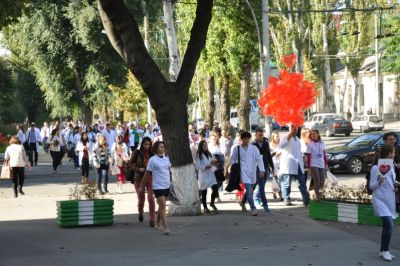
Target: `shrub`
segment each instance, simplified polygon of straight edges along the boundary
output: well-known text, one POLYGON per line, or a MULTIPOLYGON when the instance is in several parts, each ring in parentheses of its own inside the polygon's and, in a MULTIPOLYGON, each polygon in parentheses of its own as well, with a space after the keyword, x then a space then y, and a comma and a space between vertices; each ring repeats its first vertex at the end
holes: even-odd
POLYGON ((371 197, 368 193, 364 184, 357 186, 352 186, 340 185, 332 186, 328 185, 324 187, 321 191, 321 199, 328 201, 334 201, 348 203, 352 203, 371 204, 371 197))
POLYGON ((78 184, 71 188, 70 190, 69 199, 72 200, 84 200, 82 199, 88 200, 92 200, 99 199, 99 195, 102 199, 103 198, 102 194, 101 197, 97 191, 97 189, 96 182, 93 181, 86 184, 78 184))

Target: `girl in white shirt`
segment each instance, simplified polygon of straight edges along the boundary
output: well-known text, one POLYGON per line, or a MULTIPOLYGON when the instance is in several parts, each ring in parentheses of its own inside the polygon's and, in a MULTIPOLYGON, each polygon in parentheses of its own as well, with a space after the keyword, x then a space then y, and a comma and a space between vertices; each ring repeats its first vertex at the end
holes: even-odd
MULTIPOLYGON (((373 189, 372 198, 372 204, 374 209, 375 215, 380 217, 383 222, 383 228, 381 240, 381 246, 379 255, 386 261, 390 261, 395 257, 390 253, 389 249, 393 228, 393 220, 397 218, 398 215, 396 211, 395 196, 396 177, 393 165, 390 166, 389 172, 384 177, 378 168, 378 162, 376 159, 371 169, 370 182, 369 186, 372 191, 373 189)), ((379 159, 389 159, 393 160, 395 155, 395 150, 393 146, 384 144, 379 151, 379 159)))
POLYGON ((165 235, 169 235, 170 231, 168 227, 166 213, 166 200, 168 197, 170 189, 170 169, 171 165, 169 159, 165 154, 165 143, 162 141, 158 141, 153 144, 152 150, 155 155, 151 157, 148 163, 147 168, 140 187, 139 192, 142 192, 149 176, 152 175, 152 179, 153 183, 152 185, 158 206, 158 211, 156 221, 156 226, 155 226, 157 230, 163 230, 165 235), (160 225, 161 222, 162 228, 160 225))
POLYGON ((53 175, 57 173, 57 169, 60 164, 61 160, 61 149, 62 139, 60 135, 60 131, 58 127, 57 127, 52 130, 52 131, 48 139, 47 138, 47 143, 49 146, 50 154, 52 158, 53 162, 53 175))
MULTIPOLYGON (((281 151, 279 146, 280 140, 279 132, 275 131, 273 131, 271 135, 270 148, 275 171, 275 176, 272 177, 279 186, 280 186, 280 182, 278 176, 279 176, 280 160, 281 151)), ((281 201, 283 201, 282 194, 280 190, 278 194, 280 202, 281 201)), ((273 198, 276 199, 278 198, 275 192, 273 192, 273 198)))
POLYGON ((214 159, 214 161, 211 154, 208 150, 208 146, 206 141, 202 140, 199 144, 195 159, 195 165, 198 172, 198 179, 199 187, 201 191, 201 198, 205 214, 206 213, 210 213, 210 211, 207 207, 207 190, 209 187, 212 188, 210 207, 217 211, 217 209, 214 203, 216 198, 218 194, 218 188, 216 178, 214 173, 215 169, 214 165, 218 162, 214 159))

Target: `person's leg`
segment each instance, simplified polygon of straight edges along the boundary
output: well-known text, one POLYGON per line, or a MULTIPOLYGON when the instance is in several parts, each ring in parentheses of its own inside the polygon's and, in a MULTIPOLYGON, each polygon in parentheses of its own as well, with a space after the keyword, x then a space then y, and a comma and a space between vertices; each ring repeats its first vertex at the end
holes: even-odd
POLYGON ((18 197, 18 173, 16 169, 18 168, 16 167, 12 167, 12 179, 13 185, 14 197, 18 197))
POLYGON ((205 212, 207 212, 208 209, 207 204, 207 188, 203 190, 201 190, 201 199, 203 207, 205 212))
POLYGON ((30 143, 29 146, 29 160, 32 167, 34 162, 33 158, 34 154, 33 156, 34 149, 33 151, 33 146, 37 145, 35 144, 30 143))
POLYGON ((154 227, 155 213, 155 203, 154 194, 152 186, 152 178, 150 177, 147 181, 146 187, 147 193, 147 198, 149 206, 149 214, 150 226, 153 227, 154 227))
POLYGON ((393 229, 393 221, 392 217, 388 216, 384 216, 382 217, 381 218, 383 223, 383 227, 381 241, 381 252, 388 251, 389 251, 390 242, 393 229))
POLYGON ((18 176, 19 192, 22 196, 23 195, 25 194, 22 189, 24 184, 25 174, 25 168, 23 167, 18 167, 18 176))
POLYGON ((104 175, 104 185, 103 183, 104 188, 104 192, 107 193, 108 193, 108 186, 109 170, 109 165, 104 165, 104 169, 103 169, 105 174, 104 175))
POLYGON ((246 183, 244 184, 245 186, 245 195, 250 206, 251 210, 255 210, 256 208, 255 203, 254 205, 253 192, 254 186, 251 184, 246 183))
POLYGON ((65 155, 65 146, 61 146, 60 149, 60 161, 59 165, 62 165, 62 160, 65 155))
POLYGON ((165 196, 161 196, 157 198, 157 203, 159 206, 158 210, 160 217, 161 222, 164 228, 164 234, 169 234, 170 232, 169 230, 167 221, 165 207, 166 209, 166 201, 165 196))
POLYGON ((319 168, 315 167, 311 167, 311 175, 314 186, 314 190, 316 199, 319 201, 320 199, 320 192, 319 194, 320 188, 320 173, 319 168))
POLYGON ((211 198, 210 207, 214 209, 214 211, 217 211, 218 210, 215 205, 215 201, 217 197, 218 193, 218 186, 216 185, 214 185, 210 188, 212 189, 211 198))
POLYGON ((145 195, 145 190, 141 191, 141 192, 139 191, 141 184, 137 179, 134 184, 135 184, 136 194, 137 192, 138 204, 138 210, 139 216, 138 218, 141 223, 143 220, 144 207, 145 195))
POLYGON ((261 205, 261 197, 260 193, 261 189, 259 183, 263 181, 259 180, 260 178, 259 173, 259 169, 257 169, 256 172, 256 187, 255 187, 253 196, 255 203, 256 203, 260 205, 261 205))
POLYGON ((97 189, 100 194, 104 194, 103 190, 102 192, 101 182, 102 184, 102 180, 103 166, 102 168, 101 164, 99 168, 96 168, 97 172, 97 189))
POLYGON ((290 197, 291 189, 291 176, 287 174, 285 174, 280 176, 280 182, 281 186, 282 196, 284 200, 287 204, 292 204, 290 203, 291 201, 290 197))
POLYGON ((56 156, 55 151, 51 151, 50 149, 50 154, 52 158, 52 164, 54 173, 56 170, 57 160, 56 156))
POLYGON ((294 176, 299 189, 302 195, 304 205, 306 205, 306 207, 309 203, 309 194, 307 190, 306 184, 304 179, 304 175, 301 171, 299 166, 298 173, 299 174, 294 176))
POLYGON ((262 203, 263 207, 265 211, 269 211, 267 199, 265 193, 265 185, 267 181, 267 177, 269 176, 269 171, 267 168, 264 175, 264 177, 260 177, 258 176, 257 180, 258 184, 259 192, 258 190, 259 197, 262 203))
POLYGON ((37 165, 38 159, 38 152, 36 142, 33 146, 34 153, 35 157, 34 161, 35 163, 35 165, 37 165))

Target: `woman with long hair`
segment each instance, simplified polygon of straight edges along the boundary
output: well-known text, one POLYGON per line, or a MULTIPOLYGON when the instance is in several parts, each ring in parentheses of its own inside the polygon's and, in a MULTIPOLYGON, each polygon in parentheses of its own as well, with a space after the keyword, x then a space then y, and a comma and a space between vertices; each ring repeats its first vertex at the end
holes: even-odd
MULTIPOLYGON (((217 182, 218 188, 222 188, 223 184, 225 180, 224 170, 225 160, 225 156, 227 149, 227 144, 225 141, 223 144, 220 140, 221 138, 221 134, 217 131, 212 131, 210 135, 210 139, 209 143, 208 148, 209 151, 216 160, 217 161, 215 174, 217 182)), ((216 198, 217 198, 217 202, 221 202, 221 200, 219 196, 219 193, 217 193, 216 198)))
POLYGON ((158 207, 157 217, 156 222, 156 228, 163 231, 165 235, 171 234, 167 223, 166 210, 166 201, 169 195, 171 182, 170 181, 170 170, 171 164, 169 158, 165 154, 166 149, 164 141, 156 141, 153 146, 152 150, 155 155, 150 158, 139 190, 140 193, 143 193, 145 187, 150 176, 152 176, 152 187, 157 201, 158 207))
POLYGON ((81 183, 84 184, 89 182, 89 176, 90 162, 92 155, 91 156, 92 150, 92 141, 90 141, 89 136, 86 132, 82 132, 81 138, 77 145, 76 149, 79 153, 79 165, 81 166, 82 174, 82 179, 81 183))
POLYGON ((47 143, 49 146, 50 154, 52 158, 53 162, 53 175, 57 174, 57 169, 60 164, 61 160, 61 150, 62 138, 60 134, 60 130, 59 127, 55 127, 51 132, 49 138, 47 139, 47 143))
POLYGON ((12 170, 12 178, 14 194, 14 197, 18 197, 18 191, 20 195, 25 195, 22 189, 24 184, 25 174, 25 167, 31 168, 24 148, 21 144, 17 136, 14 136, 10 138, 9 145, 6 150, 4 159, 12 170))
POLYGON ((123 191, 122 187, 125 182, 126 179, 125 174, 126 163, 128 162, 129 158, 126 145, 123 141, 123 137, 121 136, 117 136, 117 142, 115 143, 115 147, 113 150, 113 162, 115 166, 119 168, 119 174, 117 174, 117 193, 123 193, 123 191))
POLYGON ((111 156, 109 150, 109 149, 106 138, 103 134, 98 137, 98 143, 94 146, 92 155, 93 157, 93 163, 94 165, 97 169, 97 188, 100 194, 108 193, 108 177, 109 165, 111 160, 111 156), (104 181, 103 185, 104 191, 103 191, 101 186, 103 175, 104 177, 104 181))
MULTIPOLYGON (((274 181, 280 186, 280 184, 278 176, 279 176, 280 160, 281 151, 279 146, 280 140, 279 132, 275 131, 274 130, 271 134, 270 146, 272 159, 273 160, 275 172, 276 176, 273 176, 274 181)), ((279 201, 283 201, 282 194, 280 190, 279 193, 277 193, 273 192, 273 199, 277 199, 279 195, 279 201)))
POLYGON ((210 187, 212 190, 211 198, 210 207, 217 211, 215 204, 215 200, 218 194, 218 187, 216 179, 214 172, 214 166, 217 162, 212 156, 208 149, 207 141, 203 140, 200 141, 195 159, 195 165, 198 172, 198 179, 199 187, 201 191, 201 198, 205 214, 206 213, 210 213, 210 211, 207 207, 207 189, 210 187))
POLYGON ((152 182, 152 178, 150 175, 143 185, 144 188, 141 192, 140 189, 146 168, 150 159, 153 155, 152 150, 152 140, 148 137, 144 137, 141 143, 139 150, 135 150, 131 155, 130 159, 128 163, 128 167, 135 173, 134 178, 132 182, 134 186, 137 193, 138 203, 139 221, 143 223, 143 217, 145 201, 145 193, 147 189, 147 199, 149 206, 149 223, 150 227, 155 227, 155 201, 153 193, 152 182))

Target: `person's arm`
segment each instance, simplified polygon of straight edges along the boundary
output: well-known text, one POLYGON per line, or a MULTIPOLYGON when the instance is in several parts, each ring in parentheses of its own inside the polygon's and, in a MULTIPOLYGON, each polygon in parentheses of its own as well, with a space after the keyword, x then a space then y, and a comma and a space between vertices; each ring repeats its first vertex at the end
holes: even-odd
POLYGON ((140 185, 139 192, 142 192, 144 189, 145 184, 147 184, 147 179, 148 181, 149 176, 151 176, 152 172, 151 172, 147 170, 146 170, 141 183, 140 185))
POLYGON ((329 169, 327 168, 329 168, 328 161, 325 149, 323 151, 323 156, 325 164, 325 168, 329 169))
POLYGON ((255 147, 254 147, 256 152, 254 153, 256 154, 255 158, 258 168, 260 172, 260 175, 262 172, 262 176, 261 174, 262 177, 265 172, 264 162, 262 156, 259 152, 259 150, 255 147))
POLYGON ((7 148, 5 152, 4 159, 6 161, 10 160, 9 148, 7 148))
POLYGON ((232 165, 237 162, 238 158, 238 156, 237 149, 241 147, 237 146, 233 146, 231 152, 231 165, 232 165))
POLYGON ((24 148, 22 144, 21 146, 21 150, 22 156, 26 166, 30 169, 31 169, 31 166, 29 161, 26 155, 25 149, 24 148))
POLYGON ((288 136, 283 136, 280 141, 279 146, 280 149, 284 149, 288 144, 289 143, 288 136))
POLYGON ((272 158, 270 147, 268 142, 266 142, 266 158, 267 162, 273 172, 275 170, 274 168, 274 164, 272 158))

